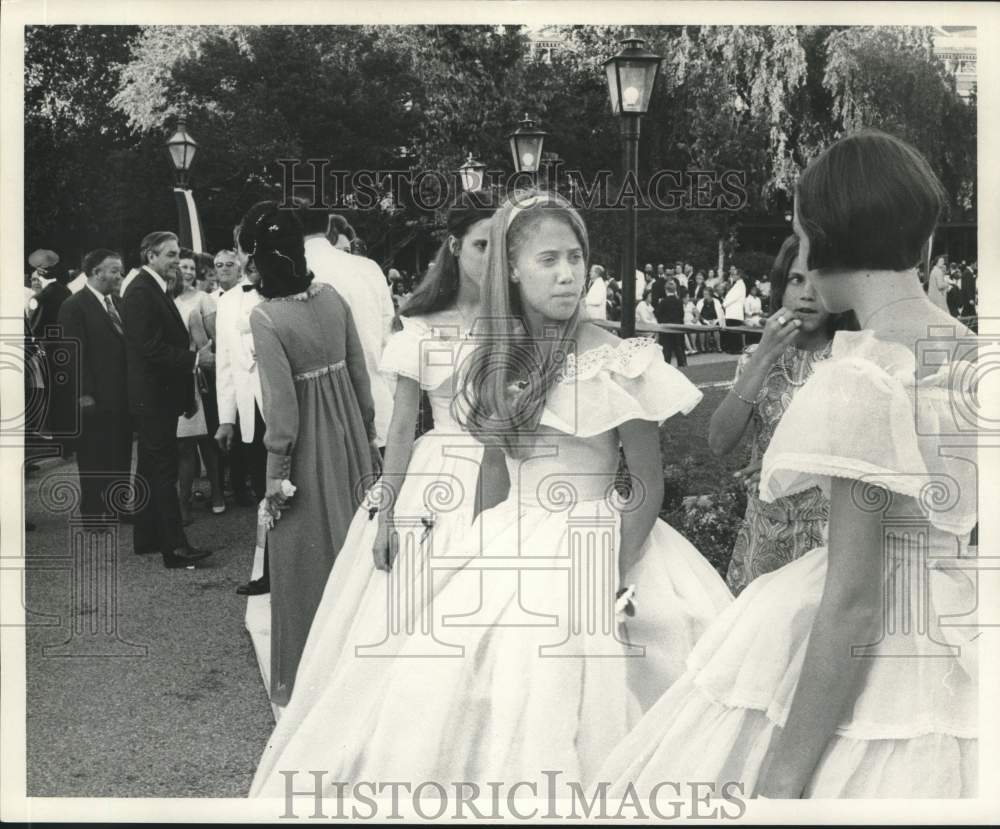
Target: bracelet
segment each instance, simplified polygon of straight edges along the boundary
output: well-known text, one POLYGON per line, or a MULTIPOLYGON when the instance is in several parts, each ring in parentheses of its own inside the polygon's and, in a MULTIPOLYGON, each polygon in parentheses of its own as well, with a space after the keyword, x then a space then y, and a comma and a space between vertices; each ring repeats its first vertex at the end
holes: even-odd
POLYGON ((735 385, 730 388, 731 393, 735 396, 741 401, 751 406, 756 406, 756 401, 745 398, 739 394, 736 390, 735 385))

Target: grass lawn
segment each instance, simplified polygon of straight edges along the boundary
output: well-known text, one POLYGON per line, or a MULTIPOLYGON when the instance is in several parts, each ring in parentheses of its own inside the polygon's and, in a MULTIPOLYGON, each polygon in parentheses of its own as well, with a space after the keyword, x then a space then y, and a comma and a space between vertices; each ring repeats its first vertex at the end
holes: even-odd
MULTIPOLYGON (((697 495, 716 492, 723 488, 733 472, 745 466, 749 459, 749 440, 744 440, 743 445, 728 457, 718 459, 708 447, 708 426, 712 415, 727 393, 727 388, 705 388, 703 401, 688 416, 678 415, 668 420, 660 429, 660 442, 664 465, 678 464, 688 457, 694 462, 690 494, 697 495)), ((731 379, 734 368, 733 362, 706 366, 697 366, 685 372, 694 383, 718 382, 731 379)))

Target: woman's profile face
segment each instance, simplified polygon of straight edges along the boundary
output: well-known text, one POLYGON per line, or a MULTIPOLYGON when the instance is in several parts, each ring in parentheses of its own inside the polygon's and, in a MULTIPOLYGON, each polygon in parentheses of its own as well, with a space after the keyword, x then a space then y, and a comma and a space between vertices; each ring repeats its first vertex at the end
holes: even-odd
POLYGON ((195 262, 191 259, 180 259, 178 265, 184 288, 188 288, 193 287, 197 273, 195 262))
POLYGON ((574 231, 565 220, 549 217, 542 217, 520 245, 513 266, 511 278, 518 283, 523 304, 545 318, 555 321, 564 321, 570 318, 577 309, 582 293, 585 275, 585 265, 583 248, 574 231))
POLYGON ((483 219, 470 226, 459 242, 459 250, 457 255, 460 278, 467 278, 477 285, 481 285, 485 269, 489 246, 489 237, 490 219, 483 219))

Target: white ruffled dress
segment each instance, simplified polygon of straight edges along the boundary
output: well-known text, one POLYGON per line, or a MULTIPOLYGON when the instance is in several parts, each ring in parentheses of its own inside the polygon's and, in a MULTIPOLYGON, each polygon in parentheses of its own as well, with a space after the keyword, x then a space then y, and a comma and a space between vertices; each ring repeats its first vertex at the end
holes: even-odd
MULTIPOLYGON (((976 581, 968 565, 968 541, 977 513, 975 452, 957 415, 974 396, 972 364, 947 359, 938 371, 917 381, 913 353, 899 345, 882 342, 869 331, 837 333, 832 359, 819 366, 785 413, 762 463, 761 497, 767 501, 820 484, 828 495, 832 476, 879 483, 890 497, 869 507, 884 512, 884 526, 889 534, 883 635, 863 651, 871 662, 861 692, 831 738, 804 793, 813 798, 950 798, 975 796, 977 781, 977 660, 975 638, 976 581)), ((826 578, 827 548, 821 546, 778 570, 756 579, 706 633, 691 655, 686 673, 645 715, 597 774, 620 795, 631 785, 640 793, 661 781, 743 781, 745 792, 753 791, 774 740, 788 715, 826 578)))
POLYGON ((350 670, 339 670, 308 699, 308 710, 292 713, 300 699, 294 699, 276 734, 295 724, 268 748, 250 794, 283 797, 285 780, 276 770, 325 769, 328 781, 388 780, 435 781, 449 787, 452 781, 543 781, 543 770, 559 769, 568 780, 586 782, 640 714, 636 700, 654 700, 678 677, 696 640, 732 599, 721 577, 683 537, 658 520, 627 580, 637 585, 636 615, 620 625, 614 615, 620 504, 614 492, 619 443, 616 427, 634 418, 658 422, 696 406, 702 395, 679 371, 665 364, 656 342, 635 339, 589 351, 568 362, 563 378, 551 389, 529 457, 508 461, 512 489, 508 501, 480 515, 464 538, 450 536, 447 550, 439 549, 435 526, 431 567, 444 578, 433 594, 433 631, 414 631, 386 658, 354 659, 350 670))

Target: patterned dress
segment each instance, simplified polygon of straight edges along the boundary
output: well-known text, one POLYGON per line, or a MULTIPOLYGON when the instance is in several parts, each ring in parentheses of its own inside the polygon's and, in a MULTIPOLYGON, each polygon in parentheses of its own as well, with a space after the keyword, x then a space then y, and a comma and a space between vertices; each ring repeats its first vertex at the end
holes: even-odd
MULTIPOLYGON (((745 517, 737 536, 726 577, 727 583, 734 595, 738 595, 749 583, 759 576, 777 569, 825 543, 825 530, 829 515, 829 503, 817 486, 808 490, 767 503, 761 501, 756 491, 749 493, 745 517)), ((770 369, 757 397, 752 416, 754 434, 751 461, 758 464, 765 454, 775 430, 797 391, 811 375, 816 363, 830 357, 832 342, 817 351, 809 351, 790 346, 770 369)), ((746 348, 738 362, 734 382, 741 376, 758 345, 746 348)))

